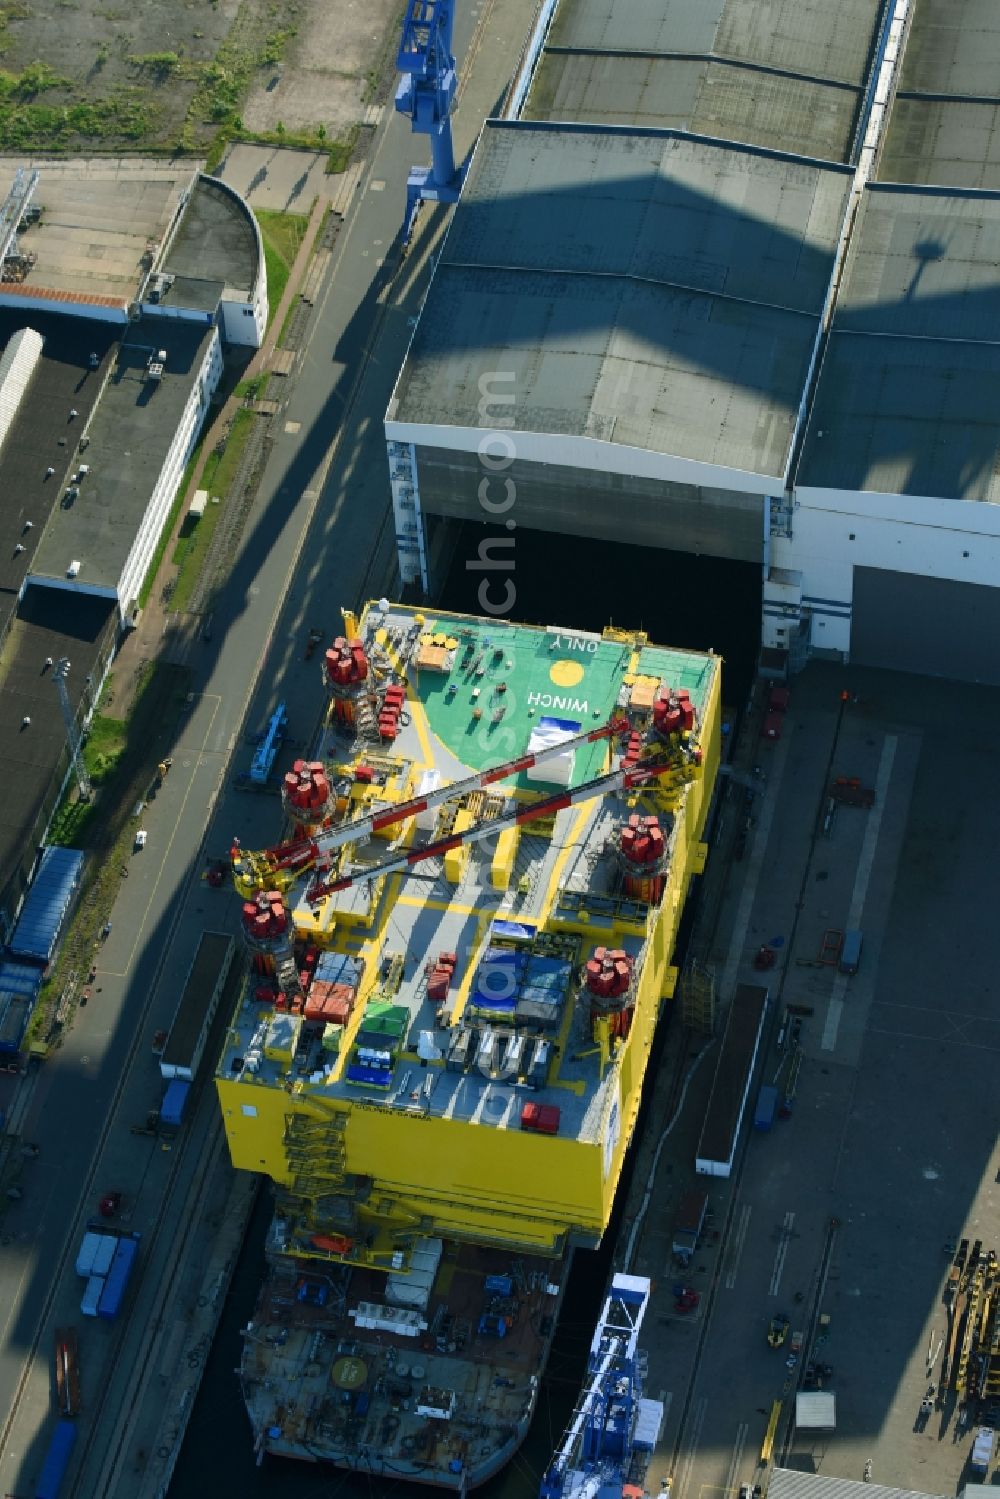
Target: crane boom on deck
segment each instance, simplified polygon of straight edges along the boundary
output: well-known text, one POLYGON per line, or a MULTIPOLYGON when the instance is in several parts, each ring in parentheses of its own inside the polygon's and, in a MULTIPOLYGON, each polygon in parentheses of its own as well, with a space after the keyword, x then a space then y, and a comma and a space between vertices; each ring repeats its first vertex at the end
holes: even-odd
POLYGON ((498 783, 529 768, 627 730, 629 725, 625 715, 615 715, 603 725, 559 740, 511 760, 433 789, 419 796, 327 829, 313 838, 292 840, 267 850, 260 856, 250 855, 234 845, 234 871, 237 865, 243 885, 264 889, 276 870, 304 870, 346 843, 362 841, 417 814, 439 807, 451 800, 498 783))
MULTIPOLYGON (((449 836, 358 869, 333 881, 318 880, 307 892, 306 901, 313 904, 329 895, 397 871, 404 870, 421 861, 445 854, 454 848, 496 835, 505 829, 549 816, 571 805, 616 791, 639 789, 669 772, 684 774, 684 768, 672 760, 666 759, 629 768, 623 767, 583 783, 579 787, 544 798, 526 807, 516 807, 449 836)), ((691 765, 700 765, 700 752, 695 750, 691 765)))

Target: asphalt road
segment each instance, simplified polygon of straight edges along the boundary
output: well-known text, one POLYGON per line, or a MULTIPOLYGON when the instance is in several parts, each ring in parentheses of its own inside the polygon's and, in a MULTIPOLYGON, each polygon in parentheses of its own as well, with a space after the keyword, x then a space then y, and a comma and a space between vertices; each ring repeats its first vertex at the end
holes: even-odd
MULTIPOLYGON (((147 1230, 158 1209, 170 1163, 127 1129, 158 1101, 158 1076, 148 1048, 153 1030, 169 1024, 198 935, 206 927, 237 930, 238 904, 232 893, 210 891, 199 881, 206 853, 225 852, 235 834, 248 846, 264 846, 280 832, 280 803, 232 791, 228 775, 250 760, 244 734, 261 726, 278 700, 287 702, 293 739, 308 742, 322 707, 318 662, 302 660, 306 633, 315 624, 332 636, 341 625, 339 609, 392 586, 394 571, 382 418, 426 287, 429 255, 447 220, 444 210, 424 211, 411 254, 400 265, 398 244, 408 167, 427 153, 391 114, 380 129, 354 207, 339 238, 331 277, 321 296, 229 583, 216 604, 214 641, 190 648, 195 690, 173 753, 174 767, 164 789, 142 817, 150 836, 114 906, 112 935, 100 955, 98 991, 35 1082, 0 1100, 13 1108, 13 1125, 41 1151, 24 1169, 25 1197, 4 1215, 0 1261, 0 1410, 17 1406, 0 1443, 0 1488, 25 1491, 40 1467, 51 1409, 49 1336, 53 1319, 73 1315, 80 1288, 71 1270, 77 1224, 112 1178, 135 1198, 134 1227, 147 1230)), ((458 154, 466 152, 513 70, 535 9, 534 0, 458 9, 456 51, 469 56, 455 129, 458 154)), ((85 1380, 97 1381, 116 1347, 103 1327, 86 1329, 85 1380)))

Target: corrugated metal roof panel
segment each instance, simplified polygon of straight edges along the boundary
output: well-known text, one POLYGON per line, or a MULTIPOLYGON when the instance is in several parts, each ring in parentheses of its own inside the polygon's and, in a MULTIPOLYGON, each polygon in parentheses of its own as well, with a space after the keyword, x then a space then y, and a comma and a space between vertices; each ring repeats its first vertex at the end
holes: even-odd
POLYGON ((769 1499, 941 1499, 937 1495, 925 1496, 916 1491, 858 1481, 831 1478, 815 1474, 775 1468, 772 1472, 768 1487, 769 1499))
POLYGON ((81 851, 53 846, 46 849, 27 897, 11 943, 11 950, 14 956, 32 958, 46 964, 52 956, 80 880, 85 855, 81 851))
POLYGON ((33 997, 41 985, 42 977, 41 971, 34 965, 7 961, 0 965, 0 995, 16 994, 23 996, 33 997))
POLYGON ((836 1400, 833 1392, 819 1391, 805 1391, 796 1394, 796 1425, 797 1429, 820 1430, 836 1430, 836 1400))

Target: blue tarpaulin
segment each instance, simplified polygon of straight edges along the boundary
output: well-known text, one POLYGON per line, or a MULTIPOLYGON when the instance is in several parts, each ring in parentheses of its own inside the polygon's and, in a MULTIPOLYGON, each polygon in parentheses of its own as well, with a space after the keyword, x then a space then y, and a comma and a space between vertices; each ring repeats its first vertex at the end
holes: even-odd
POLYGON ((7 995, 15 994, 34 998, 42 982, 42 974, 36 965, 6 961, 0 964, 0 994, 7 995))
POLYGON ((491 924, 491 937, 516 942, 531 942, 537 934, 537 927, 533 924, 507 919, 496 919, 491 924))
POLYGON ((38 870, 28 893, 10 945, 10 951, 15 957, 30 958, 46 965, 51 959, 80 881, 84 859, 83 852, 51 845, 45 849, 38 870))

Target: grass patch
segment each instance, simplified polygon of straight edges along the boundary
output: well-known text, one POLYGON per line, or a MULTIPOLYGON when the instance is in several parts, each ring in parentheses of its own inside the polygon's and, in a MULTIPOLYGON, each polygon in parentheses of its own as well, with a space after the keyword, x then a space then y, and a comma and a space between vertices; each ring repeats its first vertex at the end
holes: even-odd
POLYGON ((245 400, 250 401, 261 399, 266 389, 269 378, 269 374, 265 372, 238 382, 235 388, 235 395, 245 400))
POLYGON ((138 606, 145 608, 153 588, 176 522, 183 504, 194 469, 200 453, 201 443, 196 445, 186 468, 155 549, 138 595, 138 606))
POLYGON ((329 148, 325 170, 328 175, 336 175, 346 171, 357 144, 360 131, 358 125, 352 125, 343 140, 335 141, 329 148))
POLYGON ((218 495, 222 498, 226 497, 242 455, 251 427, 256 419, 254 413, 247 409, 241 409, 236 413, 224 444, 216 447, 207 459, 203 475, 202 487, 207 489, 211 495, 218 495))
POLYGON ((173 555, 173 562, 178 568, 178 574, 171 598, 171 609, 178 611, 186 610, 202 569, 223 509, 222 503, 217 505, 210 502, 205 512, 189 534, 180 536, 173 555))
MULTIPOLYGON (((127 747, 128 723, 124 720, 99 713, 94 715, 88 728, 82 750, 83 761, 92 786, 96 789, 106 786, 113 778, 127 747)), ((55 812, 48 835, 48 842, 68 847, 85 847, 92 823, 98 809, 96 800, 85 802, 78 800, 75 782, 71 781, 70 786, 55 812)))
POLYGON ((96 713, 91 721, 83 747, 83 759, 89 778, 95 787, 103 785, 113 774, 125 750, 127 741, 127 724, 124 720, 96 713))
MULTIPOLYGON (((325 172, 329 175, 339 174, 345 171, 355 150, 360 128, 352 125, 343 139, 330 141, 324 126, 320 125, 311 130, 288 131, 282 126, 272 131, 253 131, 244 129, 241 118, 237 117, 221 127, 208 148, 205 168, 208 173, 214 172, 221 162, 228 145, 233 142, 270 145, 326 154, 325 172)), ((195 149, 192 145, 183 149, 195 149)))
POLYGON ((116 896, 131 854, 136 824, 131 816, 136 803, 147 796, 157 760, 170 751, 177 722, 187 696, 189 673, 179 668, 151 662, 141 681, 127 722, 100 715, 93 721, 84 753, 89 766, 102 764, 101 795, 86 805, 75 801, 75 789, 65 797, 57 812, 48 840, 84 849, 88 854, 79 904, 50 976, 43 987, 26 1038, 28 1042, 50 1037, 56 1008, 73 972, 82 986, 98 946, 99 933, 116 896))
POLYGON ((80 848, 86 843, 90 824, 97 811, 96 805, 93 801, 86 803, 72 799, 76 795, 74 786, 72 793, 68 793, 54 814, 47 836, 47 842, 64 847, 80 848))
POLYGON ((264 239, 264 254, 268 293, 269 311, 267 327, 270 327, 283 295, 290 275, 290 267, 273 247, 264 239))
POLYGON ((248 9, 240 14, 213 61, 204 68, 188 109, 188 125, 219 124, 241 129, 239 110, 257 71, 263 67, 272 66, 282 57, 286 43, 295 33, 294 28, 262 33, 248 9))
POLYGON ((0 150, 63 150, 82 140, 102 140, 112 138, 135 142, 144 139, 152 127, 155 115, 137 94, 127 90, 103 99, 84 101, 71 98, 58 104, 39 103, 39 95, 55 90, 72 91, 72 81, 60 76, 47 64, 37 61, 29 64, 18 74, 0 69, 0 150))
POLYGON ((256 213, 263 241, 266 270, 269 307, 269 327, 277 310, 288 281, 292 265, 304 238, 309 221, 306 215, 263 210, 256 213))
POLYGON ((181 59, 176 52, 166 51, 140 55, 131 54, 128 58, 129 63, 158 82, 164 82, 181 68, 181 59))
POLYGON ((308 215, 276 211, 258 210, 255 215, 266 243, 270 243, 290 267, 293 262, 304 238, 308 223, 308 215))
POLYGON ((216 505, 209 503, 204 514, 191 531, 179 538, 172 559, 178 568, 178 574, 171 598, 171 609, 181 612, 187 608, 203 568, 214 534, 219 522, 255 419, 254 412, 243 408, 235 416, 224 446, 213 451, 206 462, 202 484, 212 497, 219 496, 221 503, 216 505))

